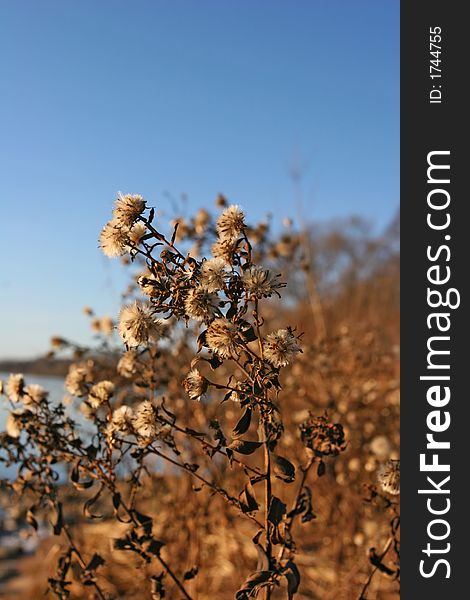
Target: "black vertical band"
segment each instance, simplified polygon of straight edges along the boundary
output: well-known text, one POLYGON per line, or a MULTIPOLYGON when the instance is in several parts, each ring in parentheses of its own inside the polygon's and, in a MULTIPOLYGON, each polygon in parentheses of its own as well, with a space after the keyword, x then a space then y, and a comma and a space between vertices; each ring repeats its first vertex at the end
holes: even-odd
POLYGON ((470 247, 468 174, 469 110, 464 90, 470 77, 467 65, 468 24, 464 17, 464 3, 428 0, 420 2, 401 2, 401 9, 401 299, 402 395, 401 399, 402 543, 402 597, 407 600, 421 597, 426 599, 461 598, 469 574, 467 541, 470 531, 468 508, 470 504, 468 455, 470 399, 466 384, 466 374, 470 372, 468 294, 470 247))

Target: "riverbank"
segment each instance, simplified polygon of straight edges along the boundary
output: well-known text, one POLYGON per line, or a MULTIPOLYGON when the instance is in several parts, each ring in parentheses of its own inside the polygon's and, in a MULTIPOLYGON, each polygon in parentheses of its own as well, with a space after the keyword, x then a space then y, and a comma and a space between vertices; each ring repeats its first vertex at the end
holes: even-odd
POLYGON ((71 359, 60 359, 44 357, 38 357, 38 358, 22 360, 18 359, 0 360, 0 372, 11 373, 21 373, 29 375, 36 375, 58 377, 64 377, 67 373, 69 367, 72 361, 71 359))

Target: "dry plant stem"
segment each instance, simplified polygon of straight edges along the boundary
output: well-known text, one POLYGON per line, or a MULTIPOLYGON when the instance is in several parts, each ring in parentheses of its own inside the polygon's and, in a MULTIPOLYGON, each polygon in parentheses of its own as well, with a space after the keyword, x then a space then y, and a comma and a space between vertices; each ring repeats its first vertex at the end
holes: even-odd
MULTIPOLYGON (((362 590, 358 600, 366 600, 365 595, 372 581, 373 577, 378 569, 378 567, 374 567, 369 576, 362 590)), ((388 540, 381 555, 379 557, 380 562, 382 561, 391 547, 393 540, 392 535, 388 540)))
MULTIPOLYGON (((271 472, 271 462, 268 441, 267 429, 265 426, 265 433, 266 439, 264 449, 265 471, 265 517, 266 539, 266 552, 269 563, 269 569, 272 565, 272 546, 270 536, 270 532, 268 516, 272 495, 271 472)), ((264 362, 264 348, 261 333, 261 328, 259 318, 258 301, 256 298, 255 303, 255 307, 253 312, 258 340, 259 348, 261 358, 264 362)), ((271 587, 269 584, 265 589, 265 600, 270 600, 271 596, 271 587)), ((265 400, 268 401, 268 395, 265 391, 265 400)))
MULTIPOLYGON (((160 555, 156 555, 157 559, 180 590, 188 600, 193 600, 187 592, 184 587, 170 568, 160 555)), ((116 491, 114 480, 109 479, 99 463, 96 461, 92 461, 92 467, 98 470, 101 474, 103 481, 114 495, 116 491)), ((119 504, 129 517, 130 520, 137 526, 139 525, 136 520, 132 511, 126 504, 119 494, 119 504)), ((100 478, 98 476, 88 469, 86 469, 87 473, 95 478, 100 478)), ((71 540, 69 532, 67 530, 66 534, 69 540, 71 540)), ((99 597, 105 600, 104 595, 99 597)), ((78 549, 76 552, 78 558, 78 549)), ((76 550, 75 544, 73 547, 76 550)), ((83 569, 85 565, 83 562, 83 569)))
MULTIPOLYGON (((297 507, 302 491, 307 479, 310 470, 314 463, 314 461, 310 460, 306 467, 302 468, 302 477, 298 489, 296 496, 292 505, 292 511, 297 507)), ((290 533, 294 522, 297 515, 295 514, 286 522, 286 532, 290 533)), ((280 562, 283 558, 287 547, 283 545, 279 553, 278 561, 280 562)))
MULTIPOLYGON (((209 448, 215 452, 227 457, 227 454, 220 448, 203 439, 199 436, 188 431, 180 427, 174 423, 169 420, 165 419, 164 417, 160 417, 162 421, 166 424, 171 425, 174 429, 183 434, 197 441, 206 448, 209 448)), ((231 460, 242 467, 242 468, 247 470, 258 476, 263 476, 263 474, 257 469, 249 466, 245 463, 235 457, 232 457, 231 460)), ((236 392, 235 388, 233 388, 236 392)))
POLYGON ((247 377, 248 377, 252 384, 254 381, 251 375, 250 374, 236 357, 231 357, 231 360, 233 360, 247 377))
MULTIPOLYGON (((65 524, 62 529, 66 537, 71 548, 75 554, 80 565, 83 570, 87 569, 86 568, 86 564, 79 550, 75 544, 68 528, 65 524)), ((105 596, 98 584, 93 580, 91 580, 93 586, 98 596, 102 600, 106 600, 105 596)))
POLYGON ((186 599, 191 600, 192 600, 192 598, 175 575, 169 566, 166 562, 161 556, 157 556, 158 559, 162 566, 166 571, 171 578, 185 597, 186 599))
POLYGON ((179 258, 185 260, 185 256, 176 248, 172 242, 166 239, 164 235, 160 234, 151 224, 146 218, 140 217, 139 221, 142 221, 155 237, 158 240, 163 242, 173 250, 177 254, 179 258))
POLYGON ((264 347, 261 334, 261 324, 259 318, 259 302, 257 298, 255 301, 255 307, 253 313, 256 329, 261 359, 264 361, 264 347))
MULTIPOLYGON (((177 577, 163 558, 159 554, 155 555, 157 559, 168 574, 175 584, 183 594, 187 600, 193 600, 177 577)), ((119 503, 130 519, 137 527, 139 524, 136 520, 133 512, 126 504, 119 495, 119 503)), ((113 492, 115 489, 113 486, 113 492)))
MULTIPOLYGON (((268 515, 272 496, 271 473, 271 467, 270 452, 267 440, 264 447, 265 453, 264 457, 266 477, 265 482, 265 519, 266 541, 266 552, 269 563, 269 568, 272 568, 272 548, 269 523, 268 515)), ((267 585, 265 592, 265 599, 270 600, 271 596, 271 586, 267 585)))
MULTIPOLYGON (((185 471, 218 494, 220 495, 231 505, 239 508, 239 503, 237 499, 231 496, 225 491, 198 474, 186 465, 175 460, 162 453, 153 447, 151 448, 154 454, 158 456, 177 467, 185 471)), ((248 513, 241 513, 245 516, 257 524, 258 527, 263 528, 262 523, 248 513)))

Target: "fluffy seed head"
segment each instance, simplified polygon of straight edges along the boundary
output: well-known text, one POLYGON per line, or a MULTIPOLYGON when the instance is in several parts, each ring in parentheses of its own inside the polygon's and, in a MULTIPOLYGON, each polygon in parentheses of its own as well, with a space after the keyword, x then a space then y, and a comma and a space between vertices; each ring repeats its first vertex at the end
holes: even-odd
POLYGON ((127 249, 129 240, 128 229, 119 225, 114 219, 105 225, 100 233, 99 242, 101 248, 104 254, 109 257, 115 257, 122 256, 127 249))
POLYGON ((130 229, 132 226, 145 209, 145 202, 142 196, 138 195, 130 195, 132 194, 123 195, 119 192, 113 212, 113 217, 117 224, 130 229))
POLYGON ((266 297, 270 297, 274 292, 277 289, 285 286, 278 279, 279 275, 272 275, 270 271, 258 266, 252 266, 243 273, 242 278, 243 284, 250 296, 254 296, 258 298, 266 297))
POLYGON ((14 402, 18 402, 21 398, 23 394, 24 390, 24 378, 22 374, 11 374, 7 382, 6 387, 6 394, 9 399, 14 402))
POLYGON ((109 401, 112 396, 114 392, 115 387, 112 382, 107 380, 103 380, 92 386, 88 396, 88 400, 91 406, 96 409, 100 407, 103 404, 109 401))
POLYGON ((159 290, 157 286, 158 282, 154 275, 149 274, 140 275, 137 279, 137 283, 142 293, 148 296, 155 296, 159 290))
POLYGON ((185 301, 185 310, 187 315, 191 318, 200 321, 211 321, 214 317, 217 311, 217 301, 218 299, 216 295, 208 292, 209 291, 201 286, 196 288, 191 288, 185 301))
POLYGON ((137 300, 132 304, 124 306, 121 311, 119 319, 118 330, 124 342, 130 347, 134 347, 154 341, 156 341, 162 337, 164 333, 164 322, 154 317, 151 305, 148 303, 143 303, 137 300))
POLYGON ((267 361, 275 367, 278 368, 283 367, 290 363, 301 350, 298 341, 289 329, 280 329, 267 335, 264 345, 264 354, 267 361))
POLYGON ((383 490, 392 495, 398 495, 400 492, 400 461, 390 459, 380 467, 378 474, 378 480, 383 490))
POLYGON ((131 378, 136 372, 137 364, 137 351, 132 349, 125 352, 119 361, 117 365, 117 372, 122 376, 127 378, 131 378))
POLYGON ((144 438, 151 439, 155 438, 159 431, 159 424, 157 420, 157 411, 153 404, 149 401, 145 400, 138 405, 135 412, 133 422, 133 427, 138 435, 144 438))
POLYGON ((208 345, 211 350, 223 358, 229 358, 237 354, 237 349, 238 331, 236 326, 230 321, 225 318, 220 318, 213 321, 208 328, 206 335, 206 340, 208 345))
POLYGON ((216 242, 212 245, 211 251, 214 258, 219 258, 223 260, 226 264, 231 265, 233 262, 234 253, 236 252, 237 248, 237 239, 233 240, 220 240, 216 242))
POLYGON ((221 240, 227 240, 231 241, 236 239, 246 226, 244 221, 245 216, 241 208, 237 205, 231 205, 223 211, 217 220, 216 226, 220 241, 221 240))
POLYGON ((184 381, 183 380, 183 385, 190 398, 194 400, 200 400, 203 395, 207 392, 208 386, 208 382, 206 378, 202 376, 198 369, 192 369, 188 374, 184 381))
POLYGON ((128 249, 129 251, 136 247, 140 245, 142 239, 146 233, 146 226, 142 223, 135 223, 130 229, 128 233, 129 246, 128 249))
POLYGON ((194 219, 194 227, 197 234, 202 234, 207 228, 210 222, 210 216, 209 212, 205 209, 201 208, 196 215, 194 219))
POLYGON ((102 317, 100 323, 100 327, 102 332, 106 335, 110 336, 113 334, 114 328, 114 324, 113 320, 110 316, 106 315, 107 316, 102 317))
POLYGON ((9 413, 6 420, 5 426, 5 430, 8 435, 13 438, 17 438, 21 435, 21 430, 19 422, 16 413, 9 413))
POLYGON ((88 390, 88 372, 86 368, 73 364, 69 368, 68 374, 65 379, 65 387, 68 392, 73 395, 78 397, 82 396, 86 394, 88 390))
POLYGON ((111 422, 111 430, 114 432, 118 432, 125 435, 131 433, 133 429, 133 425, 134 413, 131 407, 123 405, 114 411, 111 422))
POLYGON ((35 403, 39 403, 43 400, 48 397, 48 393, 41 385, 35 384, 29 384, 24 389, 24 404, 35 403))
POLYGON ((202 287, 208 290, 207 291, 212 293, 221 290, 224 286, 224 278, 226 274, 225 265, 225 261, 221 258, 213 258, 203 262, 201 269, 201 278, 200 282, 202 287))

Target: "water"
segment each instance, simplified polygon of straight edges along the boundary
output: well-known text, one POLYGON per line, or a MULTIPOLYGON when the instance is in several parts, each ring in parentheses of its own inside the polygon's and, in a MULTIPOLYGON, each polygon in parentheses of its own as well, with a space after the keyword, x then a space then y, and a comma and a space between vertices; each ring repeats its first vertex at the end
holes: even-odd
MULTIPOLYGON (((54 402, 59 402, 63 397, 65 393, 64 388, 64 380, 62 377, 37 375, 25 375, 26 384, 31 384, 36 383, 40 385, 49 392, 49 398, 54 402)), ((4 431, 6 418, 9 411, 9 404, 3 395, 0 402, 0 429, 4 431)), ((8 379, 9 373, 0 372, 0 378, 5 384, 8 379)))
MULTIPOLYGON (((23 535, 31 533, 30 527, 23 524, 19 524, 13 519, 9 518, 8 514, 0 506, 0 547, 2 551, 0 559, 0 597, 2 592, 2 585, 9 577, 11 568, 15 572, 15 562, 18 556, 33 552, 38 542, 39 537, 23 535)), ((49 392, 50 401, 57 402, 61 401, 64 395, 64 378, 39 375, 26 375, 25 380, 27 384, 38 383, 49 392)), ((0 396, 0 431, 4 431, 6 419, 11 407, 9 402, 4 396, 0 396)), ((17 465, 7 467, 0 461, 0 479, 14 479, 17 471, 17 465)), ((5 383, 9 377, 9 373, 0 372, 0 379, 5 383)), ((40 537, 44 534, 41 526, 40 537)))
MULTIPOLYGON (((53 402, 58 402, 62 400, 65 393, 64 388, 64 380, 62 377, 37 375, 26 375, 25 380, 26 384, 31 384, 36 383, 40 385, 49 392, 49 399, 53 402)), ((6 419, 10 411, 11 406, 5 396, 0 396, 0 431, 4 431, 5 427, 6 419)), ((0 478, 12 478, 16 472, 16 466, 7 467, 2 463, 0 463, 0 478)), ((0 378, 5 384, 8 379, 9 373, 0 372, 0 378)), ((75 417, 76 411, 72 411, 75 417)))

